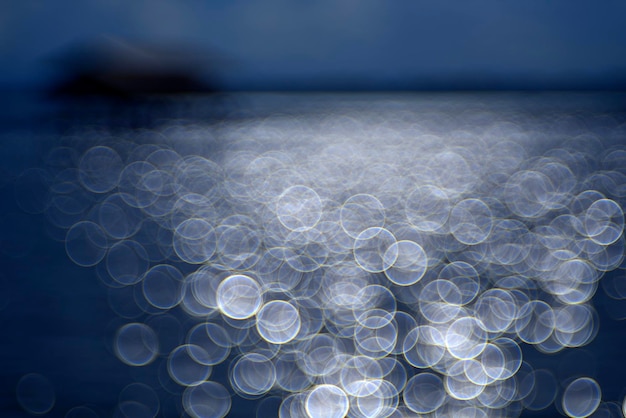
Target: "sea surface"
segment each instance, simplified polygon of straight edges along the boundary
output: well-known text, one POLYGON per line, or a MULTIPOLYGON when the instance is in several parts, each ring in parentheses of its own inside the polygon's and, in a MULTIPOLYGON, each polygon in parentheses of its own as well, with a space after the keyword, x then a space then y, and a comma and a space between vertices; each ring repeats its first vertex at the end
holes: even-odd
POLYGON ((416 416, 417 411, 438 416, 496 417, 574 415, 621 416, 626 388, 626 271, 623 209, 626 205, 626 93, 602 92, 285 93, 260 93, 147 97, 130 100, 91 98, 55 100, 34 93, 6 92, 0 99, 0 344, 0 415, 4 417, 245 417, 416 416))

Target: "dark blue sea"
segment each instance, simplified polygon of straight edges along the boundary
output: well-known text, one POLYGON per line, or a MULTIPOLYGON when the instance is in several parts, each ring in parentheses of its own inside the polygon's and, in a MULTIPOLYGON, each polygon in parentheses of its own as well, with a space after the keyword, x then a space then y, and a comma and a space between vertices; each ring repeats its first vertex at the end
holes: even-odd
POLYGON ((626 275, 624 225, 626 201, 626 94, 606 92, 303 93, 249 93, 105 99, 99 98, 50 99, 34 93, 6 92, 0 100, 0 417, 42 416, 75 418, 236 417, 532 417, 573 416, 621 417, 626 390, 626 275))

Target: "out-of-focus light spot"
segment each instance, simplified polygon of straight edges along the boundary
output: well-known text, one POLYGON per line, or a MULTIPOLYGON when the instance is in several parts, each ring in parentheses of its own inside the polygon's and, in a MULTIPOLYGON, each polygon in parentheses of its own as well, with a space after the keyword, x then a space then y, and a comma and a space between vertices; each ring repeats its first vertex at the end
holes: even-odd
MULTIPOLYGON (((609 309, 618 319, 626 319, 626 286, 621 282, 624 257, 625 154, 618 129, 601 140, 587 134, 577 120, 538 116, 513 107, 443 102, 434 106, 404 101, 376 105, 337 102, 330 109, 312 99, 299 117, 242 115, 216 124, 186 124, 167 120, 156 131, 126 132, 122 140, 87 130, 76 149, 62 145, 48 153, 45 167, 27 169, 14 181, 17 205, 28 214, 44 214, 73 263, 92 270, 105 287, 111 310, 129 323, 118 328, 113 341, 114 354, 126 365, 156 370, 159 389, 143 382, 129 385, 121 392, 116 415, 151 418, 164 411, 160 389, 182 396, 182 409, 193 418, 227 417, 235 401, 230 392, 247 399, 262 399, 258 411, 272 411, 282 417, 409 416, 414 413, 461 417, 513 416, 549 408, 558 396, 558 383, 551 371, 534 369, 522 357, 522 346, 531 344, 542 354, 588 345, 597 335, 600 322, 591 302, 599 286, 609 297, 609 309), (212 374, 221 367, 228 370, 227 380, 212 374)), ((606 410, 597 382, 585 377, 568 384, 559 407, 571 417, 583 417, 606 410)), ((42 375, 26 375, 17 386, 18 401, 27 412, 43 415, 55 405, 54 391, 42 375)), ((16 233, 1 250, 13 258, 25 255, 33 245, 16 233)), ((10 215, 1 220, 28 229, 30 218, 10 215)))
POLYGON ((44 415, 51 411, 55 404, 56 398, 54 387, 50 381, 43 375, 36 373, 31 373, 21 377, 17 384, 16 391, 17 400, 22 407, 28 412, 35 415, 44 415))

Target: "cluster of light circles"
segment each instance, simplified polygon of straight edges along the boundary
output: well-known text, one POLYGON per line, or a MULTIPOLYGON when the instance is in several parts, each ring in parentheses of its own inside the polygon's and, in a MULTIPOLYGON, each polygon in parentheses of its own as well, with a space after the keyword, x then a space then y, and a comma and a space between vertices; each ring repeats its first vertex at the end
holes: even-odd
MULTIPOLYGON (((276 413, 281 417, 406 417, 418 414, 440 417, 511 417, 550 406, 557 398, 557 382, 548 370, 536 370, 522 358, 521 344, 530 344, 545 354, 588 344, 598 334, 598 317, 590 301, 605 273, 621 267, 624 261, 623 206, 626 201, 626 150, 581 132, 564 140, 562 131, 544 126, 542 134, 523 130, 524 115, 509 115, 517 123, 492 121, 477 109, 456 119, 447 112, 386 114, 367 113, 230 122, 217 126, 171 127, 157 133, 130 133, 126 139, 106 138, 79 153, 74 146, 54 148, 47 158, 47 169, 29 169, 18 178, 18 204, 29 213, 44 213, 64 242, 68 257, 79 266, 92 267, 108 289, 111 308, 124 320, 115 333, 113 348, 119 360, 134 367, 163 362, 163 384, 183 387, 182 408, 192 417, 214 418, 228 415, 235 395, 248 399, 281 396, 276 413), (228 364, 228 383, 212 380, 213 368, 228 364), (47 192, 33 196, 22 191, 37 184, 47 192), (173 312, 183 312, 188 320, 182 323, 173 312)), ((567 386, 557 407, 567 416, 582 417, 604 408, 597 382, 582 377, 567 386)), ((139 400, 120 402, 119 416, 154 417, 159 406, 146 385, 127 391, 139 400)), ((610 287, 625 300, 626 290, 617 283, 610 287)))

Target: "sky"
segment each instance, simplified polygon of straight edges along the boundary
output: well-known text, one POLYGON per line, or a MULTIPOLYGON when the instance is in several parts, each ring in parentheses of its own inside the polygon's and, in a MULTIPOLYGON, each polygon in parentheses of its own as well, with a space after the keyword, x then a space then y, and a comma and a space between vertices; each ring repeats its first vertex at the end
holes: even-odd
POLYGON ((385 1, 363 0, 249 0, 245 1, 201 0, 57 0, 53 2, 42 0, 0 1, 0 87, 42 85, 54 73, 45 59, 69 46, 91 41, 103 35, 133 42, 191 46, 210 55, 216 51, 226 62, 216 67, 223 85, 228 88, 293 88, 347 86, 371 88, 422 86, 429 83, 438 86, 488 85, 555 87, 571 85, 585 88, 589 86, 617 87, 626 85, 626 32, 623 24, 626 13, 626 2, 619 0, 596 2, 576 0, 543 0, 529 1, 495 0, 451 1, 414 0, 385 1))

